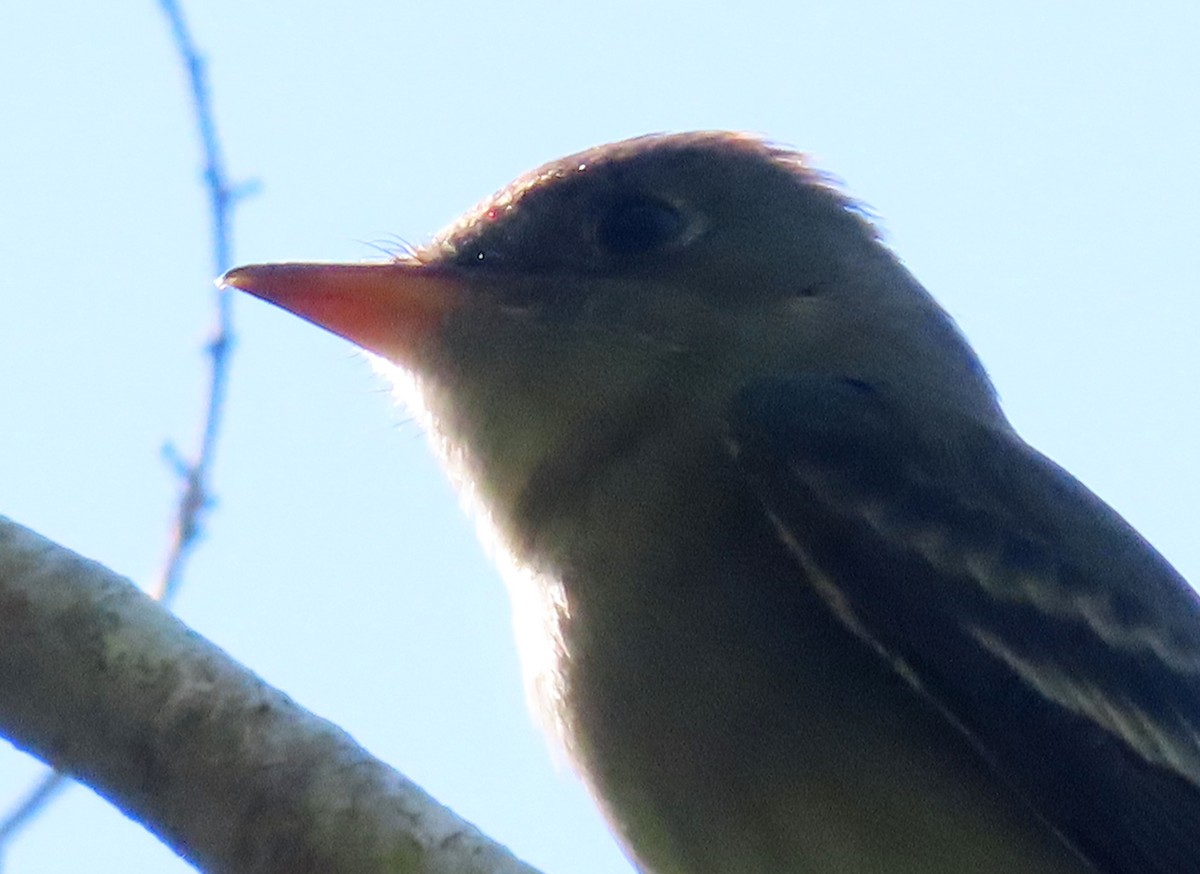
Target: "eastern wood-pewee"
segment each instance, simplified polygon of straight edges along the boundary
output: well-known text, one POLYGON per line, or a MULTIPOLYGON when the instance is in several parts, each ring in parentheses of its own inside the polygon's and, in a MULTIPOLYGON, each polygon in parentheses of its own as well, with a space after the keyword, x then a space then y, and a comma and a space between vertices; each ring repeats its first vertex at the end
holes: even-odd
POLYGON ((1200 873, 1200 607, 1193 591, 1154 549, 1097 497, 1019 438, 1004 418, 985 372, 951 320, 880 241, 864 214, 798 155, 739 134, 701 133, 633 139, 553 162, 514 182, 411 255, 383 265, 278 264, 237 268, 223 280, 329 328, 397 366, 453 473, 478 501, 503 547, 525 662, 540 707, 639 868, 657 874, 910 872, 916 874, 1200 873))

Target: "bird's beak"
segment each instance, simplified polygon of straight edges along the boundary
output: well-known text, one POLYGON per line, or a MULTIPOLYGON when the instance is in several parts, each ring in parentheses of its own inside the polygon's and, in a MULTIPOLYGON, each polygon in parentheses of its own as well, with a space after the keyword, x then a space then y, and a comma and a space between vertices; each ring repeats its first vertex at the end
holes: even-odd
POLYGON ((381 264, 286 263, 245 266, 231 269, 219 281, 220 286, 241 289, 283 308, 393 362, 404 365, 413 363, 421 346, 436 338, 444 317, 464 302, 466 289, 463 279, 443 269, 407 262, 381 264))

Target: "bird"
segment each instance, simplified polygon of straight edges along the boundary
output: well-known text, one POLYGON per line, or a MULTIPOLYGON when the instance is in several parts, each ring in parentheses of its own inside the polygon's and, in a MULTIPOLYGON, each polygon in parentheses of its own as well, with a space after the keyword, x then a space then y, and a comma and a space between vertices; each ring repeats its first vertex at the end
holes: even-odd
POLYGON ((221 279, 356 343, 388 369, 492 539, 510 591, 526 681, 547 731, 582 777, 633 864, 645 874, 1193 874, 1200 871, 1200 602, 1186 580, 1114 510, 1013 431, 984 368, 955 323, 884 242, 872 216, 804 155, 751 134, 705 131, 637 137, 555 160, 517 179, 420 246, 385 263, 248 265, 221 279))

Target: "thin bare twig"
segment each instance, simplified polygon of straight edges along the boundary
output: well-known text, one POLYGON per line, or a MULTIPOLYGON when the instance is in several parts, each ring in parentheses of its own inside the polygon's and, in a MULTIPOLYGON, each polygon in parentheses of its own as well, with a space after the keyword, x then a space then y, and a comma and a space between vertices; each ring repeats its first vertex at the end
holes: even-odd
MULTIPOLYGON (((157 600, 169 605, 182 583, 184 564, 202 535, 205 514, 212 502, 208 481, 213 466, 227 389, 231 353, 234 339, 231 300, 227 288, 215 288, 216 322, 206 349, 210 362, 210 378, 199 447, 193 459, 184 459, 170 444, 164 451, 183 484, 164 565, 149 594, 157 600)), ((173 0, 158 0, 168 21, 177 49, 186 71, 204 159, 204 183, 209 194, 214 276, 218 276, 231 266, 231 214, 239 199, 251 193, 254 185, 232 186, 228 179, 211 105, 205 63, 194 42, 179 4, 173 0)), ((0 822, 0 857, 17 834, 71 782, 60 773, 50 772, 0 822)))
POLYGON ((69 778, 58 772, 50 771, 39 782, 13 810, 0 823, 0 852, 12 838, 64 789, 73 782, 69 778))
MULTIPOLYGON (((164 567, 150 594, 168 605, 178 590, 185 562, 202 533, 204 515, 211 502, 208 486, 209 474, 214 458, 226 393, 233 337, 231 300, 229 290, 222 287, 214 289, 217 314, 216 324, 207 348, 211 363, 210 386, 199 448, 194 460, 183 465, 181 470, 184 486, 164 567)), ((160 4, 169 21, 179 54, 187 69, 194 111, 205 159, 204 177, 210 200, 214 275, 219 275, 231 266, 230 215, 238 200, 250 192, 248 186, 232 187, 228 179, 212 110, 204 61, 195 46, 178 3, 173 0, 160 0, 160 4)))

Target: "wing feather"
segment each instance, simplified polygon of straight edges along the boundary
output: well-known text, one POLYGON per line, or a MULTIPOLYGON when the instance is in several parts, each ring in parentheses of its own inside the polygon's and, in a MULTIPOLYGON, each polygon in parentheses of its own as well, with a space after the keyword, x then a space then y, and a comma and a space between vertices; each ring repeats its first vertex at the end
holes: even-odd
POLYGON ((919 421, 868 384, 831 376, 815 375, 758 384, 741 395, 730 416, 730 449, 786 545, 835 614, 915 685, 975 742, 1000 775, 1020 789, 1042 815, 1102 871, 1125 874, 1181 874, 1200 871, 1200 602, 1191 587, 1128 524, 1078 482, 1010 433, 944 414, 929 413, 919 421))

